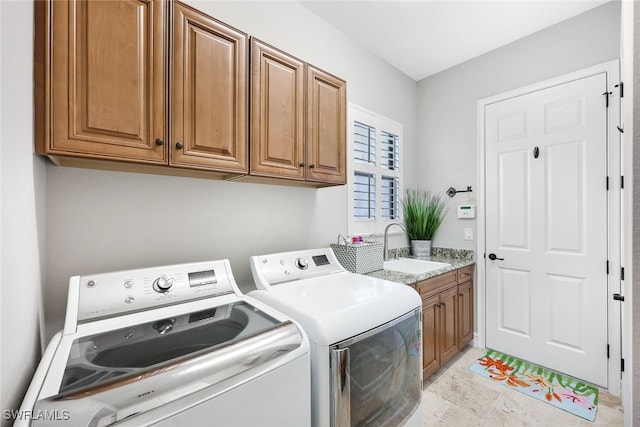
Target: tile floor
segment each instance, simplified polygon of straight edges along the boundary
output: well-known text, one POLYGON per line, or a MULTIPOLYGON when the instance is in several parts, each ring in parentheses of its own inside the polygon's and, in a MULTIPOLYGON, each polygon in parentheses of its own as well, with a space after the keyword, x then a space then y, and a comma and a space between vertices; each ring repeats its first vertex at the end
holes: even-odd
POLYGON ((422 406, 423 410, 425 427, 438 426, 462 426, 466 427, 477 426, 485 427, 510 426, 516 427, 523 426, 609 426, 623 426, 623 411, 620 399, 601 391, 596 419, 593 423, 547 404, 534 399, 514 390, 473 373, 468 369, 474 360, 482 356, 486 350, 469 346, 425 381, 422 406))

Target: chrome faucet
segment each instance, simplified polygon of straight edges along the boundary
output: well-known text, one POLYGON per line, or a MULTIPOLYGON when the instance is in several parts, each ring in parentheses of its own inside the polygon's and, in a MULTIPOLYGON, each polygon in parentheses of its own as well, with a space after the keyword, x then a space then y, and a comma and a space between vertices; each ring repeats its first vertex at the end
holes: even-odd
POLYGON ((388 231, 391 226, 396 225, 400 227, 404 231, 406 231, 405 226, 404 227, 401 223, 397 223, 393 222, 386 226, 384 233, 384 241, 383 254, 383 258, 384 262, 389 260, 388 249, 388 231))

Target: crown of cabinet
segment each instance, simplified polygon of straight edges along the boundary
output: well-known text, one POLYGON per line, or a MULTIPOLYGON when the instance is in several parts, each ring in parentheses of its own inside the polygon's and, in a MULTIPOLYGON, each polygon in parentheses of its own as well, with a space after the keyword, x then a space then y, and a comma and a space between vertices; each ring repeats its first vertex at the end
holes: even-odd
POLYGON ((210 177, 234 179, 275 178, 274 183, 320 186, 346 183, 346 82, 298 60, 288 64, 284 59, 293 57, 256 40, 261 47, 250 52, 248 35, 200 11, 179 2, 158 0, 101 2, 81 0, 61 1, 35 1, 36 42, 34 71, 36 152, 50 157, 55 163, 188 176, 199 171, 210 177), (255 56, 256 51, 266 53, 263 57, 255 56), (254 116, 249 124, 249 107, 254 116), (256 67, 266 74, 255 74, 256 67), (259 103, 254 102, 255 96, 262 97, 259 103))

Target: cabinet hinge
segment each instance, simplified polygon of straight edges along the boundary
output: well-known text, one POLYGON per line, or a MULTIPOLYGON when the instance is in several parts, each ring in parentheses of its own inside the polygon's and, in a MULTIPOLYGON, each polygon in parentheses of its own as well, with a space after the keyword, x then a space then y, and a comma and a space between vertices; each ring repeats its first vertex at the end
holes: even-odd
POLYGON ((611 358, 610 357, 610 347, 608 343, 607 345, 607 359, 611 358))
POLYGON ((620 271, 621 280, 624 280, 625 273, 624 271, 624 267, 621 267, 621 273, 620 271))
POLYGON ((620 177, 621 181, 621 188, 624 189, 624 176, 622 176, 620 177))
POLYGON ((606 179, 606 189, 608 192, 609 188, 609 176, 607 176, 606 179))
POLYGON ((621 361, 621 372, 624 372, 625 371, 624 367, 625 368, 624 358, 622 358, 621 361))
POLYGON ((621 82, 617 85, 614 86, 617 88, 619 88, 619 94, 620 98, 623 98, 624 96, 624 84, 625 83, 621 82))
POLYGON ((602 94, 603 96, 604 94, 606 101, 606 108, 609 108, 609 100, 610 94, 611 96, 613 92, 607 91, 602 94))
POLYGON ((609 275, 609 260, 607 260, 606 263, 606 274, 609 275))

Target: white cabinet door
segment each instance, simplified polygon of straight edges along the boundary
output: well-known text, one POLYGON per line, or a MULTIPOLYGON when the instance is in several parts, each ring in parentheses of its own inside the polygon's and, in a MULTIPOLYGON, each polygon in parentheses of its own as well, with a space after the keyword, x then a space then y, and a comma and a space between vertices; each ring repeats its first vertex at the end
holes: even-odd
POLYGON ((607 147, 606 74, 592 76, 488 105, 485 112, 486 148, 486 346, 522 358, 602 386, 607 386, 607 194, 605 185, 607 173, 607 147), (491 252, 502 259, 489 260, 491 252))

